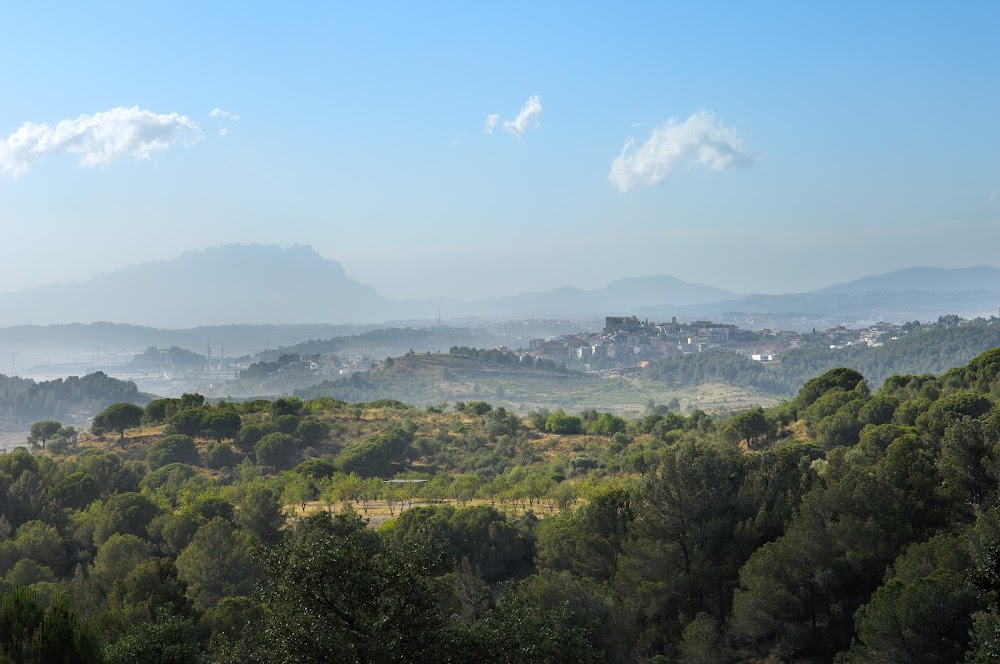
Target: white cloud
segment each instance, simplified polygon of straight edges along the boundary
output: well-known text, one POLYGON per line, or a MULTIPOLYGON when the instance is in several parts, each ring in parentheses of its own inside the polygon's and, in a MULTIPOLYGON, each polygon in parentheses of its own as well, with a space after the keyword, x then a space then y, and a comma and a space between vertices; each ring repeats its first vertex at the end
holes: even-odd
MULTIPOLYGON (((524 103, 515 119, 503 121, 502 127, 505 132, 520 137, 524 135, 528 129, 534 128, 540 125, 540 116, 542 112, 542 106, 538 95, 533 95, 524 103)), ((501 116, 491 113, 487 118, 484 130, 486 134, 492 134, 501 121, 501 116)))
POLYGON ((159 114, 137 107, 130 108, 118 107, 107 111, 61 121, 54 127, 47 124, 26 123, 0 143, 0 174, 16 177, 26 172, 32 163, 46 155, 66 153, 80 155, 80 166, 91 167, 111 163, 125 156, 130 156, 136 159, 149 159, 154 153, 165 151, 177 143, 195 144, 203 137, 199 126, 186 116, 175 113, 159 114))
POLYGON ((487 118, 484 128, 484 132, 488 135, 493 133, 501 118, 500 116, 495 114, 490 114, 487 118))
POLYGON ((996 200, 997 200, 998 196, 998 192, 994 191, 988 196, 988 201, 990 205, 993 205, 996 200))
POLYGON ((219 108, 215 108, 209 112, 209 117, 234 121, 239 121, 240 117, 239 115, 219 108))
POLYGON ((542 112, 542 107, 538 95, 533 95, 524 104, 514 121, 504 121, 504 130, 514 135, 521 136, 530 128, 538 126, 540 123, 539 117, 542 112))
POLYGON ((736 130, 721 123, 711 111, 698 111, 682 122, 671 118, 662 126, 652 130, 648 139, 636 148, 634 140, 629 140, 622 149, 621 153, 612 163, 609 178, 619 192, 624 193, 642 185, 654 185, 661 182, 680 166, 693 164, 720 171, 734 165, 750 165, 756 157, 745 151, 742 139, 736 130))

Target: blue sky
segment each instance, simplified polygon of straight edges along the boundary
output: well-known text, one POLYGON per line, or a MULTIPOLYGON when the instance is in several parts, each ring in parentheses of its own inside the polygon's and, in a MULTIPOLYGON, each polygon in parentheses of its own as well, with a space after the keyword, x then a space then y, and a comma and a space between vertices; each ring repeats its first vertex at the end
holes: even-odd
POLYGON ((574 3, 230 3, 8 4, 0 5, 0 292, 83 278, 126 265, 225 243, 308 244, 390 298, 496 295, 564 286, 598 287, 618 277, 666 274, 745 292, 795 292, 902 267, 1000 265, 1000 72, 1000 3, 639 3, 626 6, 574 3))

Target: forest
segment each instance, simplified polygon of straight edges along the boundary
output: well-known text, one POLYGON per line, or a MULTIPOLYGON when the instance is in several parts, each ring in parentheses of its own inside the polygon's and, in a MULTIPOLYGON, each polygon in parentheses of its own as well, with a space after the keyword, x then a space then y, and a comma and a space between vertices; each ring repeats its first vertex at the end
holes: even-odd
POLYGON ((720 417, 650 403, 641 418, 628 419, 599 410, 532 412, 524 417, 481 400, 417 409, 397 400, 352 404, 325 398, 209 404, 201 395, 109 405, 85 432, 45 420, 34 423, 26 446, 0 457, 0 661, 119 662, 943 662, 993 662, 1000 644, 1000 348, 940 375, 892 375, 874 391, 860 372, 841 366, 812 379, 781 405, 720 417))

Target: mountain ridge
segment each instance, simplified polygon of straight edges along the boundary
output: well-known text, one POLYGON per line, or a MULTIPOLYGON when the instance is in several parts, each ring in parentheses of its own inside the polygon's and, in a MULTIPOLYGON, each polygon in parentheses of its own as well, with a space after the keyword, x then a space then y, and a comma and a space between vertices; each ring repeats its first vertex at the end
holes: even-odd
POLYGON ((869 276, 811 291, 811 294, 853 295, 880 292, 905 292, 909 291, 938 293, 947 292, 980 291, 995 292, 1000 291, 1000 269, 985 265, 964 268, 945 268, 918 266, 869 276))
POLYGON ((341 323, 380 319, 389 315, 389 301, 370 287, 347 276, 342 264, 323 258, 309 247, 297 246, 285 249, 272 245, 246 245, 234 244, 187 252, 172 260, 140 263, 104 273, 81 282, 43 286, 32 290, 0 294, 0 324, 9 325, 110 321, 154 327, 193 327, 202 325, 330 322, 341 323))
POLYGON ((0 294, 0 327, 104 321, 171 329, 234 324, 262 325, 273 324, 380 324, 388 321, 429 320, 444 311, 448 318, 479 317, 487 319, 582 318, 632 314, 710 316, 722 311, 789 312, 801 307, 810 312, 828 309, 848 318, 862 313, 867 317, 905 317, 907 310, 924 313, 928 299, 945 306, 953 300, 962 310, 938 313, 974 313, 997 310, 990 294, 1000 294, 1000 269, 989 266, 965 268, 914 267, 862 278, 803 293, 741 295, 711 285, 688 282, 669 275, 622 277, 594 290, 570 286, 475 300, 433 298, 393 301, 380 294, 377 290, 350 277, 341 263, 325 258, 307 245, 229 244, 180 254, 174 259, 141 263, 106 272, 83 281, 42 286, 29 290, 0 294))
POLYGON ((572 286, 479 300, 462 300, 447 298, 391 301, 369 286, 349 277, 341 263, 323 257, 306 244, 283 248, 275 245, 233 244, 185 252, 173 259, 140 263, 100 274, 83 281, 47 285, 28 290, 0 294, 0 326, 47 325, 106 321, 158 328, 179 328, 234 324, 360 324, 406 319, 429 319, 437 309, 447 309, 451 315, 501 317, 589 316, 609 311, 624 313, 646 304, 681 305, 723 301, 737 296, 733 292, 703 284, 693 284, 668 275, 621 278, 600 289, 581 289, 572 286))

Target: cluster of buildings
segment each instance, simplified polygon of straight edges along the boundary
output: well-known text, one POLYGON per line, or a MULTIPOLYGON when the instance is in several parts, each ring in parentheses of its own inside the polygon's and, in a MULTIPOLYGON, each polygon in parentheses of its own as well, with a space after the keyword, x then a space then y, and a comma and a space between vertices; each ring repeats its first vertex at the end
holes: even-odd
POLYGON ((563 362, 581 362, 599 368, 632 364, 667 355, 697 353, 715 349, 722 349, 743 354, 758 362, 779 362, 781 353, 807 342, 828 343, 832 347, 857 344, 877 346, 889 338, 895 338, 905 332, 901 326, 883 323, 860 330, 851 330, 841 327, 809 334, 763 329, 752 331, 733 325, 701 320, 681 324, 674 316, 669 322, 655 323, 632 316, 608 316, 602 332, 566 336, 555 339, 534 339, 530 341, 528 352, 536 357, 563 362))
POLYGON ((861 345, 869 347, 880 347, 887 341, 897 339, 909 332, 909 325, 900 325, 889 323, 879 323, 862 329, 851 329, 841 326, 824 331, 823 335, 829 339, 831 348, 838 348, 861 345))
POLYGON ((275 376, 286 375, 303 375, 308 374, 314 376, 318 379, 326 379, 370 370, 376 362, 372 358, 359 354, 350 358, 346 358, 333 354, 318 354, 303 356, 296 354, 280 355, 278 362, 252 364, 240 371, 238 375, 250 377, 256 370, 263 375, 275 376))
MULTIPOLYGON (((655 323, 632 316, 606 316, 604 329, 598 333, 572 335, 555 339, 532 339, 529 345, 529 352, 537 357, 559 361, 573 360, 600 364, 603 359, 617 364, 678 353, 694 353, 716 348, 733 348, 737 346, 752 346, 760 342, 760 334, 731 325, 705 321, 679 323, 675 317, 670 322, 655 323)), ((776 345, 776 338, 767 347, 776 345)))

